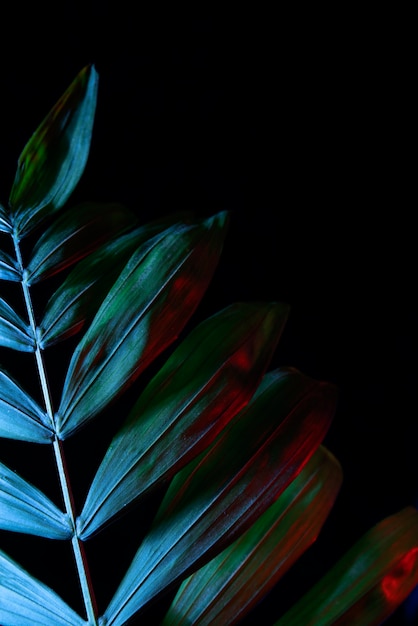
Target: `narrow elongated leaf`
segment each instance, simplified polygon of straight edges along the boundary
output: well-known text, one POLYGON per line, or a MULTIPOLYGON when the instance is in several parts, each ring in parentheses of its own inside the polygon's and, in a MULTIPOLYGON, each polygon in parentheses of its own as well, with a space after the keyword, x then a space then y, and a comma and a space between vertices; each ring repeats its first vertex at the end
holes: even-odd
POLYGON ((156 484, 169 478, 207 446, 227 423, 248 401, 255 390, 270 360, 288 315, 288 306, 276 304, 239 304, 231 306, 200 324, 180 345, 144 391, 121 431, 114 438, 93 482, 78 524, 78 535, 84 540, 134 499, 156 484))
POLYGON ((42 219, 62 207, 80 179, 85 167, 89 151, 96 104, 98 79, 94 66, 87 66, 78 75, 34 133, 19 157, 17 170, 10 196, 10 205, 14 214, 14 221, 18 234, 22 237, 39 224, 42 219))
POLYGON ((12 281, 17 282, 21 281, 22 277, 22 273, 16 261, 9 255, 1 250, 0 251, 0 279, 12 281))
POLYGON ((221 214, 192 226, 183 225, 169 229, 164 237, 157 237, 133 255, 103 303, 87 332, 76 349, 70 364, 57 417, 57 424, 61 438, 67 437, 84 423, 96 414, 125 387, 165 348, 174 341, 197 306, 206 289, 220 255, 226 223, 226 213, 221 214))
POLYGON ((78 263, 48 302, 44 316, 38 330, 40 344, 43 349, 57 342, 75 334, 88 322, 93 318, 111 287, 118 277, 129 258, 137 248, 153 237, 179 221, 179 216, 170 216, 135 229, 102 246, 96 251, 78 263))
POLYGON ((12 471, 2 463, 0 463, 0 529, 5 530, 35 535, 53 539, 70 539, 73 533, 68 516, 61 511, 39 490, 12 471))
POLYGON ((0 550, 0 623, 4 626, 44 626, 48 625, 59 626, 86 626, 86 622, 69 607, 55 592, 33 577, 0 550))
POLYGON ((2 232, 11 233, 13 229, 13 228, 10 222, 9 216, 2 204, 0 204, 0 231, 2 232))
POLYGON ((6 302, 0 298, 0 346, 7 347, 17 350, 28 352, 33 352, 35 349, 35 342, 31 330, 30 325, 24 322, 6 302))
POLYGON ((49 425, 49 420, 47 415, 29 395, 25 392, 8 376, 4 372, 0 371, 0 437, 28 441, 38 443, 50 443, 53 438, 53 433, 52 429, 49 425))
POLYGON ((413 507, 409 507, 383 520, 364 535, 338 562, 301 600, 277 622, 275 626, 299 626, 303 624, 307 626, 377 626, 383 623, 403 601, 418 583, 418 512, 413 507))
POLYGON ((73 208, 57 218, 57 219, 38 241, 33 251, 32 256, 27 266, 26 277, 28 284, 33 284, 54 274, 82 259, 106 241, 117 236, 121 232, 134 225, 136 219, 132 212, 117 204, 96 204, 86 203, 73 208))
POLYGON ((314 381, 293 370, 278 370, 267 375, 249 404, 228 424, 208 450, 178 473, 170 485, 150 531, 139 548, 129 569, 104 615, 106 626, 121 626, 148 602, 168 587, 198 568, 225 548, 256 521, 298 474, 322 441, 332 418, 335 407, 335 389, 327 384, 314 381))
POLYGON ((236 624, 266 595, 293 564, 316 539, 334 502, 342 481, 341 466, 324 447, 320 447, 301 472, 271 506, 241 537, 182 584, 161 626, 209 626, 213 624, 236 624))

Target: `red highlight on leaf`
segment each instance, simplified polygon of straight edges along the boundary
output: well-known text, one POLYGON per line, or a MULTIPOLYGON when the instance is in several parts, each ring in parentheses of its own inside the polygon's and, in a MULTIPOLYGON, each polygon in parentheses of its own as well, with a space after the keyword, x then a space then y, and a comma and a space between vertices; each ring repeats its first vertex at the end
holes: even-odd
POLYGON ((397 563, 393 570, 384 577, 381 584, 382 591, 389 603, 390 602, 398 603, 404 598, 403 585, 417 565, 418 547, 414 547, 406 553, 399 563, 397 563))

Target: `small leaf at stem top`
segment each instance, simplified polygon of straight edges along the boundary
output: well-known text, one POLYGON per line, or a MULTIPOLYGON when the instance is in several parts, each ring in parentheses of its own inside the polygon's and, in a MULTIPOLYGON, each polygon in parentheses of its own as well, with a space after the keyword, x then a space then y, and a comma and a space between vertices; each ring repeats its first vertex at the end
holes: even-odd
POLYGON ((19 157, 17 170, 10 196, 10 202, 13 224, 19 237, 25 236, 45 218, 63 206, 77 184, 85 168, 89 151, 97 98, 98 74, 93 66, 86 66, 78 75, 34 133, 19 157))

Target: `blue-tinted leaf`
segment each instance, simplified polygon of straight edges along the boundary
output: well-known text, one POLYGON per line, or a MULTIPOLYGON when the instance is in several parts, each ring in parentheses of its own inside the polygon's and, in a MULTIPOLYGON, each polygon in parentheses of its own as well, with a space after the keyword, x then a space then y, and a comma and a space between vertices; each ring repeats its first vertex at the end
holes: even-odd
POLYGON ((42 220, 64 205, 80 179, 85 167, 89 151, 96 104, 98 79, 94 66, 88 66, 83 69, 40 125, 32 136, 19 157, 17 170, 10 197, 10 205, 14 214, 14 224, 18 233, 22 237, 39 224, 42 220))
POLYGON ((40 491, 8 468, 0 462, 0 529, 16 532, 31 534, 53 539, 70 539, 73 533, 68 516, 62 512, 40 491))
POLYGON ((175 223, 179 221, 180 216, 171 216, 163 220, 159 220, 138 228, 103 246, 83 260, 73 269, 60 287, 53 295, 48 303, 43 319, 39 327, 39 342, 43 349, 78 332, 88 322, 93 318, 102 302, 133 252, 142 244, 175 223))
POLYGON ((161 626, 209 626, 213 624, 236 624, 267 594, 293 564, 316 539, 334 502, 341 484, 342 476, 340 465, 324 447, 320 446, 308 463, 281 495, 251 527, 236 541, 183 583, 172 604, 161 626))
POLYGON ((0 371, 0 437, 34 442, 37 443, 51 443, 53 436, 53 432, 47 415, 28 394, 21 389, 11 378, 7 376, 4 372, 0 371))
POLYGON ((35 348, 35 342, 31 332, 30 325, 25 323, 4 300, 0 298, 0 346, 7 347, 17 350, 28 352, 33 352, 35 348))
POLYGON ((33 577, 1 551, 0 554, 0 623, 5 626, 86 626, 86 622, 69 607, 55 592, 33 577))
POLYGON ((236 539, 256 521, 277 498, 304 467, 320 444, 328 428, 335 409, 336 398, 335 389, 331 385, 314 381, 294 370, 279 370, 266 375, 249 404, 228 424, 208 450, 178 473, 170 485, 152 526, 136 554, 129 569, 104 615, 105 626, 122 626, 147 603, 212 558, 236 539))
POLYGON ((2 232, 11 233, 13 229, 11 224, 10 221, 9 216, 4 207, 0 203, 0 231, 2 232))
POLYGON ((412 507, 407 507, 396 514, 386 518, 366 533, 307 594, 277 622, 276 626, 352 626, 380 626, 406 598, 418 583, 418 511, 412 507))
POLYGON ((96 204, 86 203, 73 208, 61 215, 56 220, 37 242, 27 267, 26 276, 28 284, 33 284, 54 274, 82 259, 106 241, 117 236, 124 230, 134 225, 136 218, 130 211, 118 204, 96 204))
POLYGON ((17 282, 21 281, 22 277, 22 273, 16 261, 6 253, 0 250, 0 279, 12 281, 17 282))
POLYGON ((284 305, 260 303, 233 305, 202 323, 181 343, 142 394, 121 431, 114 438, 94 480, 78 523, 78 535, 84 540, 133 500, 156 484, 169 478, 206 447, 226 424, 248 401, 255 390, 270 360, 288 315, 288 307, 284 305))
POLYGON ((222 246, 227 216, 223 213, 192 226, 183 225, 170 228, 163 237, 157 236, 133 255, 103 303, 92 323, 73 355, 65 381, 63 394, 56 421, 60 436, 64 439, 100 411, 106 404, 120 393, 161 351, 174 341, 195 309, 204 293, 217 263, 222 246))

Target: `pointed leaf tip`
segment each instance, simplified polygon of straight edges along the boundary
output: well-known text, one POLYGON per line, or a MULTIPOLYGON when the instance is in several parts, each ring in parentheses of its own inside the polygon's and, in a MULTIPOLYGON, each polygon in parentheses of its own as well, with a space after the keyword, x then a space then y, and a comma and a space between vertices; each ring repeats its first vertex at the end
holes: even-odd
POLYGON ((302 624, 309 626, 332 626, 336 624, 365 626, 382 624, 406 598, 418 583, 418 512, 412 507, 408 507, 384 519, 370 530, 330 569, 328 573, 277 622, 274 626, 298 626, 302 624))
POLYGON ((219 259, 225 233, 222 215, 217 217, 189 224, 178 224, 157 235, 138 249, 130 258, 101 306, 90 327, 78 346, 71 361, 56 422, 61 438, 65 438, 96 414, 109 402, 118 395, 169 345, 175 340, 196 308, 206 290, 219 259))
POLYGON ((17 170, 10 197, 10 204, 14 218, 14 224, 21 238, 39 224, 41 220, 63 206, 77 184, 85 168, 89 151, 97 98, 98 76, 94 66, 90 65, 82 69, 78 75, 34 133, 19 157, 17 170))

